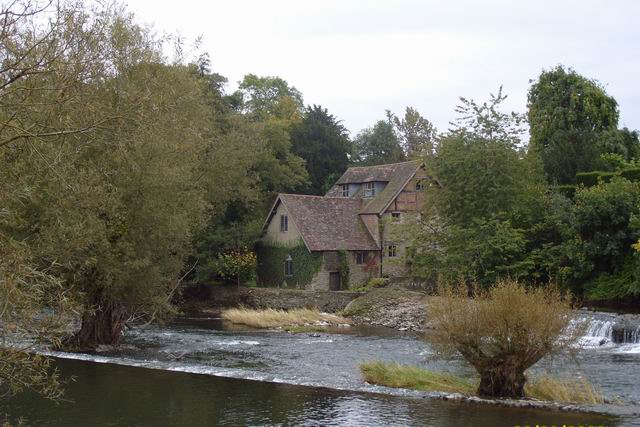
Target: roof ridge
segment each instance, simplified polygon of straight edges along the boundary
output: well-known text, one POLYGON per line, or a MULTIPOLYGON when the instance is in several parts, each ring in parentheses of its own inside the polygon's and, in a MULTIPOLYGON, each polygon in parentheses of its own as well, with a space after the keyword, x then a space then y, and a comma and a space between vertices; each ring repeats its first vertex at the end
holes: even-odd
POLYGON ((279 193, 279 196, 286 196, 303 197, 316 198, 325 199, 329 199, 350 200, 358 200, 350 197, 330 196, 309 195, 305 194, 280 193, 279 193))
POLYGON ((398 165, 407 163, 411 163, 422 162, 422 160, 407 160, 407 161, 391 163, 387 163, 383 164, 366 166, 351 166, 346 169, 362 169, 379 167, 390 166, 398 165))

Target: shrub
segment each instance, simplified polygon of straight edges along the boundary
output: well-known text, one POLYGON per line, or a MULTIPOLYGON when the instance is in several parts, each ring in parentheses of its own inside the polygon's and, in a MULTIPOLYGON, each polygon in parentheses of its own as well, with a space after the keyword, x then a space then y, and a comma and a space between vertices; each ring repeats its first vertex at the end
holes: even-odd
POLYGON ((552 187, 552 189, 570 199, 575 195, 576 190, 576 186, 572 185, 559 185, 552 187))
POLYGON ((366 282, 352 289, 357 292, 367 292, 371 290, 376 288, 380 288, 386 286, 390 281, 386 278, 379 277, 381 278, 373 278, 366 282))
POLYGON ((459 354, 477 370, 480 380, 477 392, 479 396, 520 398, 524 396, 525 377, 524 372, 546 355, 551 355, 570 348, 581 337, 582 328, 571 308, 570 299, 553 286, 542 288, 528 288, 512 280, 503 280, 487 290, 474 288, 474 299, 469 299, 467 286, 449 287, 440 286, 439 295, 427 301, 430 320, 435 330, 428 338, 440 354, 459 354))
POLYGON ((582 184, 586 187, 590 187, 598 185, 598 183, 603 182, 607 183, 611 181, 613 177, 617 175, 617 173, 613 172, 593 171, 591 172, 582 172, 576 174, 576 180, 578 184, 582 184))
POLYGON ((640 168, 630 168, 621 171, 619 175, 630 181, 640 181, 640 168))

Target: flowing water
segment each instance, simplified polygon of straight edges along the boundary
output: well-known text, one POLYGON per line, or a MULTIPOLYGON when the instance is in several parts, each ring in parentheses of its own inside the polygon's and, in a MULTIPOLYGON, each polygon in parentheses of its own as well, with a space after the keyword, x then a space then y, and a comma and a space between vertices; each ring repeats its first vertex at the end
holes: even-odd
POLYGON ((259 331, 226 325, 219 319, 183 318, 168 326, 132 330, 127 333, 122 347, 117 351, 88 354, 53 353, 64 376, 75 376, 76 380, 67 385, 67 398, 74 401, 55 404, 27 394, 14 398, 0 408, 14 420, 19 415, 25 415, 28 425, 74 426, 95 425, 451 425, 590 425, 640 425, 640 387, 637 375, 640 370, 640 345, 631 334, 627 343, 613 343, 611 318, 601 315, 592 320, 578 355, 579 367, 569 369, 567 360, 543 361, 537 369, 570 375, 577 368, 599 385, 606 396, 617 397, 626 402, 624 406, 603 408, 619 417, 519 409, 449 402, 428 398, 422 393, 369 385, 363 382, 358 370, 359 362, 380 359, 418 365, 435 370, 446 370, 463 375, 473 375, 472 371, 459 359, 443 360, 434 357, 428 344, 413 335, 383 329, 353 328, 342 334, 290 334, 273 331, 259 331))

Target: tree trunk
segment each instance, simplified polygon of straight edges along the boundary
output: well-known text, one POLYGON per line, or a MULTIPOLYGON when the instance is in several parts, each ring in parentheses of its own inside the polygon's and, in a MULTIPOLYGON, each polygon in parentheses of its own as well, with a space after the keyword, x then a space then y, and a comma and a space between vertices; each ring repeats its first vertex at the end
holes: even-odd
POLYGON ((128 315, 126 309, 121 305, 113 303, 86 309, 82 317, 81 329, 64 343, 64 346, 73 348, 77 350, 94 350, 100 345, 115 345, 119 343, 128 315))
POLYGON ((524 388, 526 381, 524 370, 510 359, 507 359, 493 364, 481 372, 480 384, 477 392, 479 396, 497 398, 524 398, 524 388))

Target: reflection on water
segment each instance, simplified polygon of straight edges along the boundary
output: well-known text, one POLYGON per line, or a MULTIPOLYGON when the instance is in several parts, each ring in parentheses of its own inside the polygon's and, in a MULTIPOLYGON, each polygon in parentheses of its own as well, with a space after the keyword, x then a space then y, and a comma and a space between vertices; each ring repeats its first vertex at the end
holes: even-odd
POLYGON ((565 425, 592 424, 618 425, 616 421, 598 416, 496 408, 414 398, 232 379, 73 360, 59 360, 57 364, 66 378, 73 375, 78 379, 67 385, 67 398, 73 401, 56 404, 33 396, 23 395, 6 402, 0 411, 11 414, 14 422, 19 415, 26 417, 26 425, 43 426, 180 426, 247 425, 251 426, 276 425, 343 426, 395 426, 414 425, 437 426, 512 426, 516 424, 548 424, 565 425))

